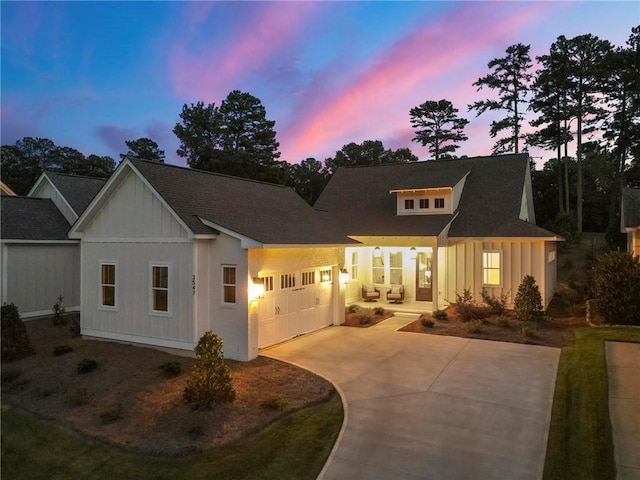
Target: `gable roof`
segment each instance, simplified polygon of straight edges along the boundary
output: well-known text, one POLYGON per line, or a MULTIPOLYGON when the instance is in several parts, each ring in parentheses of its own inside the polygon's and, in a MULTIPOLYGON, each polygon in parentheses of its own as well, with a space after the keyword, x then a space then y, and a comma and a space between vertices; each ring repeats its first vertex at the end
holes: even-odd
POLYGON ((2 240, 51 241, 68 240, 67 233, 70 227, 69 223, 51 200, 38 198, 1 196, 1 208, 0 223, 2 240))
POLYGON ((551 232, 519 219, 529 159, 527 154, 454 159, 364 167, 353 167, 338 169, 314 206, 328 212, 335 217, 346 233, 351 236, 413 236, 417 235, 432 236, 439 235, 450 222, 449 237, 558 237, 551 232), (467 174, 458 209, 452 214, 430 215, 397 215, 396 195, 388 193, 394 190, 442 187, 452 187, 467 174))
POLYGON ((636 188, 624 188, 622 194, 622 217, 621 219, 623 228, 634 228, 640 226, 640 189, 636 188))
POLYGON ((30 196, 37 186, 46 177, 60 193, 76 214, 78 216, 82 214, 93 198, 104 185, 107 181, 104 179, 45 171, 29 193, 30 196))

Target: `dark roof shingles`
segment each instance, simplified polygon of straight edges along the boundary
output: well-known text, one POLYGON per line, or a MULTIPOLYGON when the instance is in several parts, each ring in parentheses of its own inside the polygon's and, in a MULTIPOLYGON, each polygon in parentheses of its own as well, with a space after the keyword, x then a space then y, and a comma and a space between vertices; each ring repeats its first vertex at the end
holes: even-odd
POLYGON ((67 233, 70 227, 69 223, 51 200, 47 199, 24 197, 16 197, 2 196, 1 201, 1 235, 3 239, 41 241, 68 240, 67 233))
POLYGON ((98 192, 106 183, 106 179, 63 174, 52 172, 47 172, 47 176, 60 192, 79 217, 82 214, 92 200, 98 192))

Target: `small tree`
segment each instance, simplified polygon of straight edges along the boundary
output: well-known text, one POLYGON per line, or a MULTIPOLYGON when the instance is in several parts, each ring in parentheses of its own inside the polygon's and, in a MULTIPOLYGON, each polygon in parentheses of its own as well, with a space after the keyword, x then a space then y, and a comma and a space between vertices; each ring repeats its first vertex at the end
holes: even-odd
POLYGON ((54 314, 53 319, 53 324, 54 326, 66 324, 64 317, 66 310, 63 303, 63 296, 59 295, 56 302, 52 308, 54 314))
POLYGON ((514 308, 517 318, 522 321, 535 321, 540 320, 543 316, 542 298, 534 277, 527 274, 523 279, 518 289, 514 302, 514 308))
POLYGON ((208 330, 200 339, 194 350, 196 355, 196 362, 193 370, 190 374, 184 392, 184 399, 195 409, 210 409, 216 404, 231 402, 235 399, 236 394, 232 384, 232 380, 228 366, 224 364, 223 342, 217 335, 208 330))
POLYGON ((1 362, 9 362, 18 360, 36 353, 30 344, 30 340, 25 326, 20 317, 17 307, 12 303, 1 306, 1 362))
POLYGON ((594 268, 594 291, 596 308, 604 316, 605 322, 619 324, 633 324, 640 325, 640 265, 637 257, 633 257, 631 253, 615 251, 607 253, 601 256, 594 268))

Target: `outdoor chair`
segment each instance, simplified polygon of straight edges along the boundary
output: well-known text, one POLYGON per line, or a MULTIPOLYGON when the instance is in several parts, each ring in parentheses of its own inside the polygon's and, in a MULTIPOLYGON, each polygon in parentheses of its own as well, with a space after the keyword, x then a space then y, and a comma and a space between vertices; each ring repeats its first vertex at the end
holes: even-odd
POLYGON ((371 285, 362 285, 362 297, 365 302, 371 302, 375 301, 380 298, 380 290, 371 285))
POLYGON ((404 299, 404 285, 392 285, 390 289, 387 293, 387 301, 394 303, 402 303, 404 299))

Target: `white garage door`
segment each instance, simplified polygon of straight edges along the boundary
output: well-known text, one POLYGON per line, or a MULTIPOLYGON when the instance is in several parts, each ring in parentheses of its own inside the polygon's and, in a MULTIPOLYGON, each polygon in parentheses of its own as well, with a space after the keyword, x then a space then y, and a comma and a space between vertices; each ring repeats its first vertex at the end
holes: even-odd
POLYGON ((265 288, 264 298, 259 300, 259 327, 258 334, 259 348, 267 347, 302 334, 316 330, 332 324, 331 309, 333 283, 331 276, 331 267, 321 269, 312 269, 295 272, 279 272, 272 275, 264 276, 265 288))

